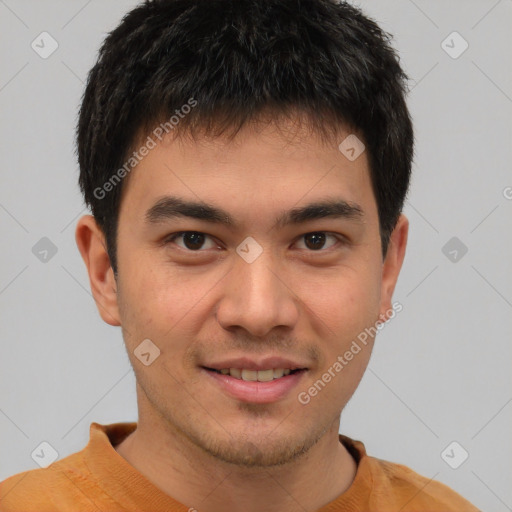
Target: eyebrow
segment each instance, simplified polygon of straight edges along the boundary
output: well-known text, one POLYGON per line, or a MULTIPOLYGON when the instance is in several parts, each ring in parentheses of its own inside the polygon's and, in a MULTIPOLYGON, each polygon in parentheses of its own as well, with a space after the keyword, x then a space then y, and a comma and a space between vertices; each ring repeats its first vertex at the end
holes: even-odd
MULTIPOLYGON (((157 201, 153 206, 148 209, 145 215, 146 222, 150 224, 156 224, 180 217, 191 218, 215 224, 220 224, 230 228, 235 228, 237 224, 229 213, 221 208, 201 201, 191 201, 172 196, 165 196, 157 201)), ((296 225, 322 218, 341 218, 359 221, 365 216, 363 210, 358 204, 345 201, 341 199, 328 199, 315 202, 280 213, 275 220, 275 227, 281 228, 288 225, 296 225)))

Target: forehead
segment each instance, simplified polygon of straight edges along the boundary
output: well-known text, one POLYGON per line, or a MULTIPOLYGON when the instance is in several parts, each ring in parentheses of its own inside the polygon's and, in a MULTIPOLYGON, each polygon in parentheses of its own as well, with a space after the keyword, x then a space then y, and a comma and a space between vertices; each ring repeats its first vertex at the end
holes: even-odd
POLYGON ((203 136, 193 138, 188 136, 168 137, 156 142, 132 171, 127 182, 123 184, 123 196, 120 215, 149 208, 164 195, 180 196, 186 199, 231 207, 233 216, 263 216, 267 211, 334 196, 339 197, 348 202, 362 205, 366 215, 377 211, 372 190, 367 156, 365 150, 355 160, 347 158, 347 154, 339 149, 339 145, 348 137, 355 137, 347 130, 339 132, 339 141, 327 139, 305 127, 290 126, 283 122, 278 125, 245 125, 234 138, 203 136))

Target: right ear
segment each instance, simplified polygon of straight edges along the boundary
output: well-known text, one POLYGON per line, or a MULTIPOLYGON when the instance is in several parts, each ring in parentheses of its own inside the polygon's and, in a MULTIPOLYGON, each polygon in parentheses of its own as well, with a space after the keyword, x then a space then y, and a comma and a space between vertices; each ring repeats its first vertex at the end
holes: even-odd
POLYGON ((106 247, 105 238, 103 232, 97 224, 93 216, 89 215, 85 215, 79 219, 76 229, 75 235, 76 243, 87 268, 90 282, 90 287, 99 312, 103 320, 108 324, 114 326, 121 326, 117 297, 117 285, 106 247))

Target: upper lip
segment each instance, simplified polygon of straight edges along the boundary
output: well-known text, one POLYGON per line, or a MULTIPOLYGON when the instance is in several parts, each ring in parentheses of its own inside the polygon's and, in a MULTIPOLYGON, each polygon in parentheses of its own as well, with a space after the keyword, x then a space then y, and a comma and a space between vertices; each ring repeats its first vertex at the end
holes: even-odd
POLYGON ((211 369, 219 370, 231 368, 254 370, 280 369, 280 368, 293 370, 298 369, 307 369, 307 365, 301 363, 290 359, 279 357, 269 357, 257 360, 246 357, 240 357, 238 358, 226 359, 221 361, 204 364, 203 367, 211 369))

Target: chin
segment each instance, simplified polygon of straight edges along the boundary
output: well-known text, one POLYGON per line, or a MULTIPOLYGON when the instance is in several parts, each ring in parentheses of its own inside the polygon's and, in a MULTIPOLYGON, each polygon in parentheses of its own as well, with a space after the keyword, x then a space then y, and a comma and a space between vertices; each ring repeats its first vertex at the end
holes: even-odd
POLYGON ((313 432, 309 430, 301 434, 295 431, 293 434, 277 436, 271 432, 263 432, 255 435, 234 432, 230 434, 224 431, 220 435, 223 439, 213 437, 195 432, 188 432, 188 439, 204 452, 218 460, 241 467, 250 468, 269 468, 284 465, 295 461, 305 455, 319 440, 325 431, 313 432))

